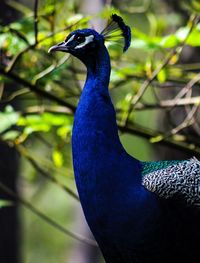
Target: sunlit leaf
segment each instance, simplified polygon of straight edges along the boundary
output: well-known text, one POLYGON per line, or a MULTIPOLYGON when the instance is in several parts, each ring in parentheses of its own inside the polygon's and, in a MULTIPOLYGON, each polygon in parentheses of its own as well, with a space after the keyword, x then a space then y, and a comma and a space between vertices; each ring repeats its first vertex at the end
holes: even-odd
POLYGON ((36 124, 37 123, 30 125, 26 127, 25 127, 24 131, 26 134, 30 134, 34 132, 40 132, 38 131, 43 132, 48 132, 50 130, 50 126, 44 123, 38 123, 36 124))
POLYGON ((194 11, 200 12, 200 4, 199 0, 193 0, 192 3, 192 7, 196 10, 194 11))
POLYGON ((56 167, 62 167, 63 163, 63 156, 61 152, 56 149, 55 149, 52 154, 52 158, 54 163, 56 167))
POLYGON ((42 116, 43 121, 53 126, 59 126, 61 125, 70 123, 70 118, 67 116, 62 114, 58 114, 44 113, 42 116))
POLYGON ((19 114, 15 112, 14 112, 13 108, 10 106, 8 106, 6 107, 4 112, 0 112, 0 133, 8 129, 13 125, 16 124, 19 118, 19 114))
POLYGON ((179 44, 180 43, 178 39, 175 35, 167 35, 169 36, 165 36, 161 39, 160 43, 162 47, 167 48, 172 48, 179 44))
POLYGON ((151 143, 157 143, 163 140, 164 138, 164 136, 162 135, 157 135, 159 136, 152 137, 150 140, 151 143))
POLYGON ((25 116, 27 117, 21 116, 19 119, 17 123, 18 126, 24 126, 24 134, 29 135, 33 133, 34 132, 48 132, 50 131, 52 127, 57 127, 61 126, 61 129, 57 131, 58 136, 62 137, 64 140, 64 132, 65 134, 65 138, 67 133, 71 132, 72 126, 72 120, 71 116, 69 116, 62 114, 56 114, 45 112, 44 113, 38 114, 32 114, 25 116))
POLYGON ((68 135, 71 135, 72 131, 72 125, 66 125, 64 126, 63 126, 57 129, 57 135, 60 136, 64 141, 68 135))
POLYGON ((145 64, 145 68, 146 74, 148 78, 151 78, 152 74, 152 61, 149 59, 148 58, 145 64))
POLYGON ((9 131, 5 133, 2 135, 2 139, 6 141, 7 140, 12 140, 12 141, 16 139, 20 134, 20 132, 15 130, 10 130, 12 131, 9 131))
POLYGON ((188 45, 195 46, 200 46, 200 25, 199 23, 199 27, 194 28, 190 35, 189 36, 186 42, 188 45))
POLYGON ((43 122, 43 120, 41 116, 39 115, 31 115, 24 117, 20 117, 17 124, 19 125, 17 126, 25 126, 24 132, 27 134, 30 134, 34 132, 39 131, 48 132, 50 129, 50 125, 47 123, 43 122))
POLYGON ((160 83, 164 83, 166 81, 167 77, 167 73, 165 67, 164 69, 160 70, 158 74, 157 73, 157 78, 160 83))
POLYGON ((176 32, 176 34, 175 34, 179 41, 184 41, 186 38, 190 30, 190 28, 188 27, 181 27, 183 28, 179 28, 176 32))
POLYGON ((51 4, 49 1, 49 3, 45 5, 41 11, 40 16, 42 14, 49 15, 53 13, 55 9, 55 4, 51 4))
POLYGON ((169 64, 172 65, 176 64, 179 58, 179 54, 177 53, 178 54, 174 54, 170 59, 169 64))
POLYGON ((187 140, 185 139, 187 139, 185 135, 178 134, 174 134, 172 137, 175 141, 178 141, 183 142, 187 140))
POLYGON ((76 14, 72 16, 71 16, 68 18, 67 18, 66 22, 69 24, 73 24, 77 22, 83 18, 83 15, 81 14, 76 14))
POLYGON ((13 202, 9 200, 6 200, 0 199, 0 208, 8 207, 13 205, 13 202))
POLYGON ((148 44, 145 40, 141 39, 135 39, 135 40, 131 42, 131 47, 138 49, 147 49, 148 48, 148 44))

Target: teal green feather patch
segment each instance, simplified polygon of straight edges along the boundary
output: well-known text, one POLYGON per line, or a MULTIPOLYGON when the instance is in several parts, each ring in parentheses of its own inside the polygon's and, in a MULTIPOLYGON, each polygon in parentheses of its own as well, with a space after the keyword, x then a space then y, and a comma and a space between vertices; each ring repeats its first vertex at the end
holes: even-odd
POLYGON ((186 162, 186 160, 163 160, 165 161, 160 161, 146 162, 142 162, 142 176, 143 176, 150 173, 163 169, 165 169, 170 166, 173 165, 175 165, 181 162, 186 162))

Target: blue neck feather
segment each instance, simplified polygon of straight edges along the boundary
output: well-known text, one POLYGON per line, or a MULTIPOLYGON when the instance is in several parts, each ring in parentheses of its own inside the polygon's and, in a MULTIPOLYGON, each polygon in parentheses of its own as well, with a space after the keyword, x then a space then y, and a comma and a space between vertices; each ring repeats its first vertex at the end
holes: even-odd
MULTIPOLYGON (((123 201, 121 212, 125 208, 125 204, 133 200, 137 201, 138 195, 137 190, 134 194, 131 188, 135 185, 140 185, 141 178, 140 173, 140 162, 128 155, 121 144, 119 139, 116 121, 115 111, 109 95, 108 88, 110 73, 110 59, 106 48, 103 44, 94 57, 90 56, 82 59, 87 68, 87 78, 85 84, 76 113, 74 123, 72 140, 73 160, 76 183, 83 209, 87 220, 98 242, 103 240, 100 235, 106 236, 109 233, 103 233, 102 228, 97 229, 96 225, 103 224, 102 219, 106 220, 106 224, 112 225, 112 218, 118 211, 122 197, 123 201), (107 216, 112 207, 113 215, 108 218, 107 216), (111 186, 114 190, 115 196, 112 191, 111 186), (132 196, 130 200, 130 193, 132 196)), ((110 231, 113 229, 109 227, 110 231)))
MULTIPOLYGON (((75 167, 80 164, 84 158, 87 153, 92 151, 92 146, 94 145, 98 146, 98 138, 102 140, 105 144, 108 141, 116 150, 116 148, 120 151, 124 151, 119 139, 116 121, 115 111, 111 101, 108 89, 111 68, 110 65, 110 60, 108 52, 104 45, 102 45, 94 56, 89 56, 85 58, 82 58, 83 63, 87 66, 87 77, 76 113, 75 117, 72 142, 73 140, 73 156, 75 160, 78 159, 78 164, 75 162, 75 167), (79 149, 79 147, 83 146, 85 142, 90 146, 91 150, 83 148, 79 149)), ((87 162, 91 162, 91 159, 88 159, 87 162)))

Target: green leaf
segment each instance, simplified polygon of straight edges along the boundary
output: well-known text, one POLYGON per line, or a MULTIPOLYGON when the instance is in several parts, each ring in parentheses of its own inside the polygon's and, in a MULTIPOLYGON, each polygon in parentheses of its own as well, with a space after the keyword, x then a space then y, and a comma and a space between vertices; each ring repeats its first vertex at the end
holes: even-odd
POLYGON ((175 35, 167 35, 169 36, 164 36, 161 40, 160 45, 165 48, 172 48, 179 44, 180 43, 178 39, 175 35))
POLYGON ((187 139, 185 135, 178 134, 174 134, 172 137, 175 141, 178 141, 183 142, 187 140, 185 139, 187 139))
POLYGON ((16 55, 16 53, 20 51, 26 47, 26 43, 20 37, 13 33, 10 32, 0 33, 0 46, 7 50, 9 50, 9 53, 16 55))
POLYGON ((66 22, 68 23, 66 24, 73 24, 77 22, 83 18, 83 15, 81 14, 76 14, 68 18, 66 22))
POLYGON ((14 140, 20 135, 20 132, 15 130, 11 131, 9 131, 3 134, 2 138, 4 141, 11 140, 9 141, 14 140))
POLYGON ((57 168, 58 166, 58 168, 63 166, 63 155, 62 154, 59 150, 55 149, 52 154, 52 158, 54 163, 57 168))
POLYGON ((15 112, 14 111, 12 107, 10 106, 8 106, 6 107, 4 112, 0 112, 0 133, 1 133, 8 129, 13 125, 16 124, 19 118, 19 114, 15 112))
POLYGON ((42 115, 39 115, 34 114, 24 117, 20 117, 17 123, 18 126, 25 126, 24 133, 26 134, 30 134, 37 131, 48 132, 50 129, 50 125, 46 122, 43 121, 42 115))
POLYGON ((194 28, 190 35, 189 36, 186 42, 187 44, 195 47, 196 46, 200 46, 200 24, 198 27, 194 28))
POLYGON ((184 41, 186 38, 190 30, 190 28, 188 27, 182 27, 178 29, 175 34, 179 41, 184 41))
POLYGON ((45 16, 53 14, 53 13, 55 10, 55 3, 51 4, 50 5, 50 1, 47 5, 46 3, 44 7, 43 5, 42 12, 41 10, 40 15, 45 15, 45 16))
POLYGON ((167 77, 166 69, 164 69, 160 70, 161 71, 157 74, 157 78, 160 83, 164 83, 166 81, 167 77))
MULTIPOLYGON (((67 127, 63 129, 66 131, 65 135, 67 133, 71 132, 72 126, 72 117, 70 116, 65 115, 61 114, 56 114, 45 112, 41 114, 32 114, 25 117, 23 116, 20 117, 17 123, 18 126, 24 126, 24 134, 29 135, 34 132, 48 132, 53 127, 57 127, 61 126, 62 127, 67 127)), ((62 128, 58 133, 58 130, 57 133, 60 137, 65 138, 63 137, 64 132, 62 128)))
POLYGON ((24 132, 24 133, 29 135, 30 134, 34 132, 48 132, 50 130, 50 126, 44 123, 37 123, 39 124, 35 124, 30 126, 25 127, 24 132))
POLYGON ((66 138, 66 137, 71 135, 72 131, 72 125, 64 125, 66 126, 61 126, 61 127, 57 129, 57 135, 63 139, 64 141, 66 138))
POLYGON ((157 135, 159 136, 152 137, 150 140, 151 143, 157 143, 163 140, 164 138, 164 136, 162 135, 157 135))
POLYGON ((69 119, 68 116, 62 115, 64 114, 56 114, 48 113, 44 113, 42 116, 43 121, 49 124, 50 125, 55 126, 59 126, 64 124, 68 124, 69 123, 69 119))
POLYGON ((0 199, 0 208, 12 206, 13 204, 13 202, 12 201, 0 199))
POLYGON ((199 0, 193 0, 192 3, 192 7, 193 7, 195 11, 200 12, 200 4, 199 0))

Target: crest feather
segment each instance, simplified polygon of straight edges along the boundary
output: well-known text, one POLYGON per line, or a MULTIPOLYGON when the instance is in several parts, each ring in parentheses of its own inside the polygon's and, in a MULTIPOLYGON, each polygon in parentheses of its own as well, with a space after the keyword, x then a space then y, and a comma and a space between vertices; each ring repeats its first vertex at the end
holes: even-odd
POLYGON ((121 17, 115 14, 112 14, 111 19, 107 26, 106 27, 101 33, 101 34, 104 38, 106 40, 117 42, 121 40, 124 40, 124 44, 123 51, 124 52, 129 48, 131 41, 131 31, 130 27, 126 25, 121 17))

